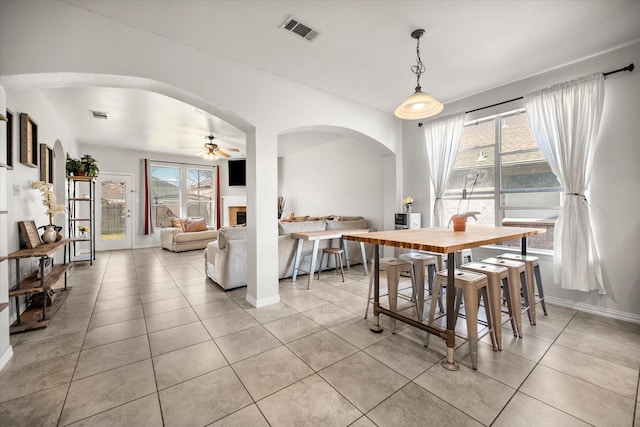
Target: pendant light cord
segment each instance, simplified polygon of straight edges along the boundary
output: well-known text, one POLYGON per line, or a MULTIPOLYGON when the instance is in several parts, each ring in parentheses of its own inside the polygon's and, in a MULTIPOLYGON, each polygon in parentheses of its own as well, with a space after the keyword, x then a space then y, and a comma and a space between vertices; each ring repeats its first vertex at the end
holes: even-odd
POLYGON ((426 68, 423 63, 420 56, 420 38, 422 34, 421 34, 416 37, 417 43, 416 51, 417 59, 417 64, 411 67, 411 71, 416 75, 417 80, 416 91, 420 91, 421 89, 420 82, 420 78, 423 73, 426 72, 426 68))

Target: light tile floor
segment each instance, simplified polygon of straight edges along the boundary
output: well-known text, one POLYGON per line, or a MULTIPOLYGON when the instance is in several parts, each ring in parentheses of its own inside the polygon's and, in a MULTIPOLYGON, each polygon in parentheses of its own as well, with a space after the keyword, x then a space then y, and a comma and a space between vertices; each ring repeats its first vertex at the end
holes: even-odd
POLYGON ((363 319, 369 280, 358 265, 346 274, 345 283, 329 271, 308 292, 304 275, 295 284, 289 279, 280 282, 281 303, 256 310, 245 302, 246 289, 225 292, 205 278, 202 250, 179 254, 153 249, 99 253, 94 266, 77 266, 69 280, 72 289, 48 328, 11 337, 15 355, 0 373, 0 424, 4 426, 303 426, 388 426, 475 425, 513 426, 528 425, 557 426, 640 426, 638 387, 640 362, 640 326, 550 305, 548 316, 538 315, 538 326, 525 325, 525 337, 517 340, 505 324, 503 352, 493 352, 486 338, 480 341, 478 371, 471 370, 466 342, 459 338, 456 353, 461 369, 456 372, 445 371, 439 364, 445 354, 444 342, 432 337, 428 349, 423 346, 424 333, 398 322, 396 335, 391 333, 392 321, 382 316, 383 334, 370 333, 371 318, 363 319))

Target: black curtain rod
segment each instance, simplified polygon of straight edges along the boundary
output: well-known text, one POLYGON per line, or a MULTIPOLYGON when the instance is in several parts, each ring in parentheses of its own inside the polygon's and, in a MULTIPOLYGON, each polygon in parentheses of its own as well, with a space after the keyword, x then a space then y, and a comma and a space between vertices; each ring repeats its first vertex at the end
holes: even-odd
MULTIPOLYGON (((467 111, 465 111, 465 115, 473 112, 479 111, 501 105, 515 101, 519 100, 524 99, 524 95, 519 97, 497 103, 482 107, 467 111)), ((613 74, 626 71, 632 72, 635 67, 633 62, 627 66, 622 68, 607 72, 603 73, 603 76, 607 76, 613 74)), ((418 124, 419 128, 423 126, 423 122, 419 122, 418 124)))
MULTIPOLYGON (((176 164, 180 165, 195 166, 205 166, 206 168, 206 165, 202 165, 193 163, 188 163, 172 161, 159 160, 147 159, 151 162, 162 163, 176 164)), ((216 167, 218 165, 211 165, 212 167, 216 167)))

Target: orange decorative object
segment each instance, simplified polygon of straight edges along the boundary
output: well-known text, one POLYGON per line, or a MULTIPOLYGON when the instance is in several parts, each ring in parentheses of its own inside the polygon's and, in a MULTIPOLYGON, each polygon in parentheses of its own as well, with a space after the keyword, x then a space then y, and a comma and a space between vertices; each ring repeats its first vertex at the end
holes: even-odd
POLYGON ((451 219, 452 219, 454 231, 466 231, 467 216, 458 215, 454 215, 451 219))

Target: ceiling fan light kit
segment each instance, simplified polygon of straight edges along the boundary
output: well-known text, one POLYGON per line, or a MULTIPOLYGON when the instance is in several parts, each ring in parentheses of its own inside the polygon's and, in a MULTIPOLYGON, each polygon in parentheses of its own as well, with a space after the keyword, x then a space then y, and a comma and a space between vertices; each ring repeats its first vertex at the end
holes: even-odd
POLYGON ((411 32, 411 37, 417 40, 417 64, 411 67, 412 72, 416 75, 417 82, 415 92, 404 100, 396 109, 394 113, 397 118, 409 120, 425 119, 436 115, 443 111, 444 105, 428 93, 422 92, 420 84, 420 78, 426 69, 420 58, 420 49, 419 45, 420 39, 424 33, 424 29, 418 29, 411 32))

